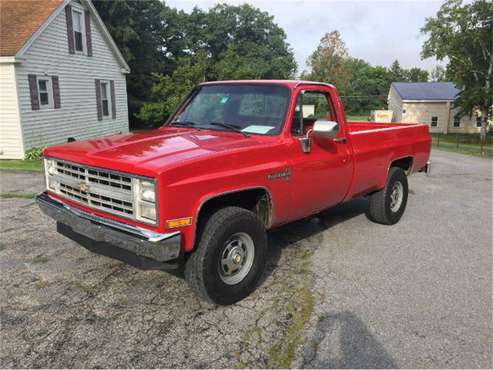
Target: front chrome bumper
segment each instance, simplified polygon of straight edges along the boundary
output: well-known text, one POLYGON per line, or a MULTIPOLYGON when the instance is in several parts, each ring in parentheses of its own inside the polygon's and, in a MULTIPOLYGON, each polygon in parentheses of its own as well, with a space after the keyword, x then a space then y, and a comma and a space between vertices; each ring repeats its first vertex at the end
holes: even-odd
MULTIPOLYGON (((59 223, 69 227, 72 231, 96 242, 101 242, 110 244, 117 248, 123 249, 136 255, 148 258, 159 262, 163 262, 177 259, 180 255, 181 245, 181 232, 167 233, 159 233, 144 229, 101 217, 85 212, 56 200, 48 196, 47 192, 39 194, 36 198, 36 201, 43 212, 47 215, 55 220, 59 223)), ((93 249, 97 254, 97 249, 93 249)))

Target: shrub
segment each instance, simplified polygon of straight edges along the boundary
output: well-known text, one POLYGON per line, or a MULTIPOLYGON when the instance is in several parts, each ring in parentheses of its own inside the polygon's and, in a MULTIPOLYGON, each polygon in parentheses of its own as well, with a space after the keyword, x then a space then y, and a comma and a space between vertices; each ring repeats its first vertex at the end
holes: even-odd
POLYGON ((42 158, 43 148, 33 148, 25 152, 25 156, 24 159, 27 160, 39 160, 42 158))

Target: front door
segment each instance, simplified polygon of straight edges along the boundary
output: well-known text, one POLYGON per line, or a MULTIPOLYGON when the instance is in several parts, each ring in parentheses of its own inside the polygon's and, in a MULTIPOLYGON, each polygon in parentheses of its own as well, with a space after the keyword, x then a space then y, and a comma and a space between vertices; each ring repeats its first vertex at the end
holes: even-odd
MULTIPOLYGON (((303 152, 299 139, 307 135, 316 119, 337 121, 331 102, 328 88, 318 87, 299 91, 291 125, 290 160, 291 176, 290 180, 292 197, 295 208, 293 212, 297 218, 309 215, 339 203, 344 199, 350 185, 352 177, 352 165, 350 160, 348 144, 345 140, 322 139, 311 136, 311 150, 307 153, 303 152)), ((337 139, 343 139, 345 134, 340 127, 337 139)))

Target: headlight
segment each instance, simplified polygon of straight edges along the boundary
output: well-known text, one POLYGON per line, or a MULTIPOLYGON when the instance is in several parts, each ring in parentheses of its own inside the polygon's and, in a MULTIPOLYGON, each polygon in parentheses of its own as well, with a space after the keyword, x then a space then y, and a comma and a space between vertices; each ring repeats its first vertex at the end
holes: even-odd
POLYGON ((141 181, 140 184, 140 195, 141 199, 150 202, 154 203, 155 201, 155 185, 153 182, 145 181, 141 181))
POLYGON ((48 175, 54 175, 57 173, 56 162, 55 160, 51 159, 45 159, 45 169, 48 175))
POLYGON ((47 181, 48 185, 48 189, 52 190, 56 190, 57 181, 56 180, 52 178, 48 178, 47 181))
POLYGON ((45 157, 44 162, 45 176, 47 189, 50 190, 56 191, 56 187, 58 182, 54 176, 57 172, 56 161, 52 159, 46 159, 45 157))
POLYGON ((140 206, 140 216, 143 218, 148 219, 154 221, 156 220, 156 209, 155 204, 145 202, 141 202, 139 208, 140 206))
POLYGON ((154 181, 142 179, 134 179, 134 190, 134 203, 136 211, 136 218, 141 221, 147 222, 156 223, 157 219, 157 206, 156 202, 157 198, 156 191, 156 185, 154 181))

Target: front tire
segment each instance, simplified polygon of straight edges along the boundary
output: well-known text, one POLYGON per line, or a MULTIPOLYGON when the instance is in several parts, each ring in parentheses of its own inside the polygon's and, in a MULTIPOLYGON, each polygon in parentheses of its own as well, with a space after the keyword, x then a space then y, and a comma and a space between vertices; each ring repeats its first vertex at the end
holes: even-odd
POLYGON ((400 168, 396 167, 392 167, 389 171, 387 181, 385 187, 381 190, 370 195, 369 200, 369 207, 367 215, 370 220, 381 224, 391 225, 395 224, 401 219, 406 207, 408 196, 408 186, 407 177, 404 171, 400 168))
POLYGON ((197 248, 189 257, 185 266, 185 277, 192 289, 203 299, 209 302, 224 305, 232 304, 248 296, 256 287, 265 269, 267 249, 267 237, 265 227, 255 214, 245 209, 237 207, 227 207, 218 210, 208 218, 201 233, 197 248))

